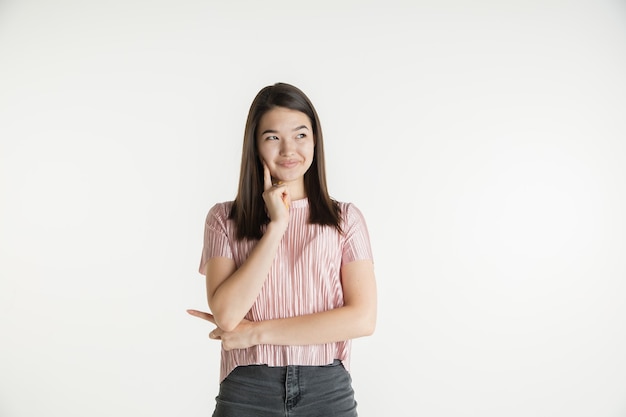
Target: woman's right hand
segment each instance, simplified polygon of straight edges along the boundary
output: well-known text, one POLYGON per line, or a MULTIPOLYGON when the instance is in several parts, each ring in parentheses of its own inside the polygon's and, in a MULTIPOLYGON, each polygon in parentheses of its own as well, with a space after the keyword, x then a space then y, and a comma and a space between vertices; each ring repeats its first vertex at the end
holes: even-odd
POLYGON ((290 199, 288 187, 284 184, 278 183, 273 185, 271 174, 267 165, 263 160, 264 178, 264 188, 263 197, 269 217, 272 222, 280 223, 286 226, 289 220, 289 209, 290 199))

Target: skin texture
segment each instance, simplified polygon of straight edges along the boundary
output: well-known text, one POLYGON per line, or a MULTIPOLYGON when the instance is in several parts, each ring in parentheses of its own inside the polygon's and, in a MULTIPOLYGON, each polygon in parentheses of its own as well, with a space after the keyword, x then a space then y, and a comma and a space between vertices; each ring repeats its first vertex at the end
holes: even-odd
POLYGON ((206 273, 207 299, 211 313, 195 310, 186 310, 190 315, 209 321, 217 327, 208 334, 210 338, 220 340, 225 350, 245 348, 259 344, 290 345, 319 344, 346 340, 373 334, 376 321, 376 287, 373 263, 369 260, 355 261, 344 265, 341 270, 344 303, 342 307, 319 313, 288 318, 255 322, 247 321, 244 317, 252 306, 266 279, 289 221, 289 202, 307 197, 304 186, 304 175, 311 166, 315 150, 315 142, 309 117, 298 111, 277 107, 264 114, 259 122, 257 146, 264 168, 264 190, 263 197, 270 220, 266 231, 241 267, 237 269, 233 260, 221 257, 213 258, 208 261, 206 273))

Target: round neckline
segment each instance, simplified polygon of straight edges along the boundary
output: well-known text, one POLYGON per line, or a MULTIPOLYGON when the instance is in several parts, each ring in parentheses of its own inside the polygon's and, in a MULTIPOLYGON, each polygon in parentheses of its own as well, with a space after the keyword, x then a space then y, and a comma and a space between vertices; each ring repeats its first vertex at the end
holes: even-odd
POLYGON ((305 197, 305 198, 300 199, 291 201, 290 204, 290 208, 299 208, 308 207, 308 198, 305 197))

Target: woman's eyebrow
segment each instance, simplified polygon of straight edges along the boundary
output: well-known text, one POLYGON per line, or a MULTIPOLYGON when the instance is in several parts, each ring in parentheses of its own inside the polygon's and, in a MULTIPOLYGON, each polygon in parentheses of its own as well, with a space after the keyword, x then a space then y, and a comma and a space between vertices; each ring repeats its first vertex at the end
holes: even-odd
POLYGON ((270 129, 268 129, 264 131, 260 134, 263 135, 264 135, 268 133, 278 133, 278 131, 276 130, 270 129))
MULTIPOLYGON (((280 133, 276 130, 272 129, 267 129, 260 134, 263 135, 264 135, 268 133, 280 133)), ((300 129, 305 129, 309 130, 309 128, 305 125, 301 125, 301 126, 294 128, 293 131, 302 130, 300 129)))

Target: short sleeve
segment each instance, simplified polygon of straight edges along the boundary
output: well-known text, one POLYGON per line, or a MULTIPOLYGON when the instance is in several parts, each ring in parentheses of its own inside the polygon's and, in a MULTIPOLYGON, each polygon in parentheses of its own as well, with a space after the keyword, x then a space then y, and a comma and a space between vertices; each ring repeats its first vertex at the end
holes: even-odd
POLYGON ((353 261, 362 260, 373 260, 371 246, 366 222, 360 210, 354 204, 345 204, 343 216, 344 221, 342 226, 345 237, 342 254, 342 265, 353 261))
POLYGON ((225 205, 222 203, 213 206, 209 211, 206 217, 204 232, 204 239, 199 270, 201 274, 206 275, 206 265, 209 259, 216 257, 222 257, 233 258, 233 254, 231 248, 228 230, 228 219, 229 211, 225 205))

